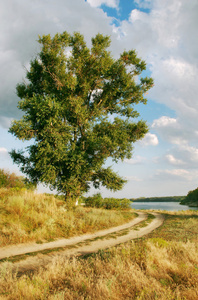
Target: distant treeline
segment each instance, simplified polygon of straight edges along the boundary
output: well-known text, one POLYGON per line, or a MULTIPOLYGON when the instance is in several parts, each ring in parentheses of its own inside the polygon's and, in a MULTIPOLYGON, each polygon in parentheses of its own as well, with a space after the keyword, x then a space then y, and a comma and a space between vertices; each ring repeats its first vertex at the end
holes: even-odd
POLYGON ((171 196, 167 197, 146 197, 134 198, 130 199, 131 201, 138 202, 180 202, 187 196, 171 196))

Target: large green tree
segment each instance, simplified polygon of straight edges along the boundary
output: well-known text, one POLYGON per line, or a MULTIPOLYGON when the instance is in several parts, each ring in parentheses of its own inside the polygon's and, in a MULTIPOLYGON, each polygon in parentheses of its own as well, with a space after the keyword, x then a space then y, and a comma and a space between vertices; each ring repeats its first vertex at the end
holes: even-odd
POLYGON ((116 162, 125 158, 130 158, 132 154, 133 143, 144 136, 148 130, 146 123, 142 121, 134 122, 134 118, 139 116, 133 105, 147 102, 143 95, 153 86, 153 80, 149 78, 140 78, 141 72, 147 68, 144 61, 138 58, 134 50, 123 52, 118 59, 114 59, 107 49, 110 45, 110 37, 98 34, 93 38, 91 48, 87 47, 83 37, 80 33, 70 34, 66 32, 62 34, 56 34, 52 39, 49 34, 38 38, 42 50, 30 64, 30 70, 26 73, 27 83, 17 84, 17 95, 21 99, 18 104, 19 109, 24 113, 22 119, 14 121, 9 131, 21 140, 32 140, 32 144, 23 151, 12 150, 10 154, 14 161, 21 166, 21 170, 34 182, 41 182, 60 192, 65 194, 66 199, 72 200, 89 189, 91 181, 96 189, 102 185, 112 190, 118 190, 122 188, 125 181, 109 167, 104 167, 105 161, 110 157, 116 162))

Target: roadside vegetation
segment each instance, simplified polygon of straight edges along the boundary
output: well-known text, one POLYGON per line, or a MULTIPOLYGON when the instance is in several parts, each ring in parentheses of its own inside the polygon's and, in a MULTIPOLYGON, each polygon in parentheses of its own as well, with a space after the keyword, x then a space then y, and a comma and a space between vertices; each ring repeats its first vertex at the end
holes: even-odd
POLYGON ((23 189, 34 190, 36 187, 36 185, 32 184, 28 179, 22 176, 19 176, 14 173, 10 173, 10 172, 3 169, 0 169, 0 188, 5 188, 12 189, 12 191, 15 190, 15 191, 23 189))
POLYGON ((0 246, 2 246, 33 241, 39 242, 50 241, 57 238, 66 238, 115 226, 120 225, 134 218, 135 214, 131 211, 127 210, 110 210, 91 208, 79 206, 74 209, 68 210, 64 201, 58 199, 53 195, 37 194, 32 191, 24 190, 25 189, 20 190, 1 188, 0 191, 0 246))
POLYGON ((46 269, 40 269, 37 273, 19 276, 12 274, 12 264, 7 262, 2 263, 0 267, 0 295, 5 299, 116 299, 146 299, 150 300, 155 299, 165 300, 170 299, 192 299, 190 300, 198 299, 198 212, 194 211, 187 211, 174 213, 169 212, 165 213, 165 221, 162 226, 144 238, 132 241, 113 248, 106 251, 100 251, 96 254, 78 258, 56 258, 46 269))
MULTIPOLYGON (((107 209, 97 209, 93 207, 85 207, 79 206, 74 208, 68 207, 68 203, 64 201, 65 197, 47 194, 38 194, 34 191, 36 186, 32 185, 22 176, 17 176, 16 174, 0 169, 0 247, 7 245, 22 243, 33 241, 39 243, 53 240, 57 238, 67 238, 73 236, 92 232, 111 227, 120 225, 131 220, 136 216, 134 212, 128 210, 126 205, 115 208, 112 204, 107 207, 112 209, 110 213, 107 209)), ((84 201, 87 198, 83 198, 80 200, 84 201)))

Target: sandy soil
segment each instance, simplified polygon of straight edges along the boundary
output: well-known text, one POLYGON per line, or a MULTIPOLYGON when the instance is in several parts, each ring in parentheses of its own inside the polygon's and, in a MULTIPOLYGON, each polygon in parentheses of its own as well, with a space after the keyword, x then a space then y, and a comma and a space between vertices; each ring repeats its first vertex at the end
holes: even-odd
POLYGON ((16 270, 20 273, 18 274, 29 271, 33 271, 37 269, 42 266, 44 266, 50 262, 55 258, 53 257, 62 256, 83 255, 91 253, 96 252, 100 249, 106 249, 128 241, 134 239, 139 238, 149 233, 158 227, 162 225, 164 218, 161 214, 155 213, 151 213, 156 217, 146 226, 138 229, 133 227, 136 225, 145 220, 146 220, 147 216, 144 212, 138 212, 138 217, 134 219, 134 220, 123 225, 100 231, 93 234, 88 234, 80 236, 73 237, 69 239, 62 239, 54 241, 49 243, 37 244, 36 243, 15 245, 11 246, 7 246, 0 249, 0 259, 21 255, 29 253, 33 253, 38 252, 37 256, 30 256, 20 261, 13 263, 13 270, 16 270), (57 248, 64 248, 59 251, 54 251, 47 254, 38 253, 41 251, 53 249, 55 250, 57 248))

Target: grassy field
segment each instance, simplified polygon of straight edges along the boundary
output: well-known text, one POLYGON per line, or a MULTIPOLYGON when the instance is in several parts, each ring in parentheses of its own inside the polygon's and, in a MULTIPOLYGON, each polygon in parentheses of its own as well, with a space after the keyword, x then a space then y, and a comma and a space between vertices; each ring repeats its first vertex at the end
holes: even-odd
POLYGON ((36 194, 30 191, 20 191, 18 192, 3 188, 0 188, 0 247, 8 245, 33 241, 39 243, 47 241, 51 241, 57 238, 67 238, 72 236, 84 234, 119 225, 133 219, 135 215, 133 212, 125 210, 111 210, 111 212, 103 209, 85 208, 80 206, 72 210, 67 210, 63 202, 53 196, 40 194, 36 194))
MULTIPOLYGON (((66 299, 106 299, 118 300, 123 299, 142 299, 149 300, 158 299, 162 300, 177 299, 177 300, 188 299, 193 300, 198 299, 198 211, 181 211, 176 213, 170 212, 164 212, 165 216, 165 221, 162 226, 144 238, 132 241, 106 251, 100 251, 96 254, 84 257, 68 259, 64 258, 54 259, 53 263, 46 268, 42 269, 35 273, 18 277, 12 274, 12 263, 6 261, 0 265, 0 299, 57 299, 61 300, 66 299)), ((101 210, 95 209, 92 214, 101 213, 101 210)), ((83 212, 86 216, 89 212, 89 210, 83 212)), ((109 215, 115 212, 108 211, 109 215)))

